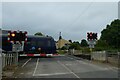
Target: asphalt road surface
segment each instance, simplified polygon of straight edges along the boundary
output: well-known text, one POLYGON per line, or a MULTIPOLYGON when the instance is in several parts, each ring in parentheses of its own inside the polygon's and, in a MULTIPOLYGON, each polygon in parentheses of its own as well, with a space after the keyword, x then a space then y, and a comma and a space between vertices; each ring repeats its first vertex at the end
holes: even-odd
POLYGON ((83 78, 118 78, 118 72, 117 68, 115 68, 111 66, 104 64, 97 64, 90 61, 88 61, 84 60, 69 56, 54 56, 56 57, 48 58, 41 58, 37 57, 33 58, 28 58, 21 60, 20 60, 19 64, 19 68, 17 70, 14 74, 14 77, 17 78, 80 78, 78 79, 83 78))

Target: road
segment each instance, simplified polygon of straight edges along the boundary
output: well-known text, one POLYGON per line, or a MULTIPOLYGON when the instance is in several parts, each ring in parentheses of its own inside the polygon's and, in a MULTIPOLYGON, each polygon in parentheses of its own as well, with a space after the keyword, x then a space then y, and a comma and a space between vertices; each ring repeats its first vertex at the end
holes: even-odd
POLYGON ((14 74, 14 77, 17 78, 80 78, 78 79, 85 78, 118 78, 118 70, 115 68, 111 66, 103 64, 97 64, 90 61, 82 60, 84 59, 77 58, 70 56, 54 56, 56 57, 48 58, 41 58, 37 57, 33 58, 28 58, 21 60, 20 59, 19 66, 19 67, 14 74))

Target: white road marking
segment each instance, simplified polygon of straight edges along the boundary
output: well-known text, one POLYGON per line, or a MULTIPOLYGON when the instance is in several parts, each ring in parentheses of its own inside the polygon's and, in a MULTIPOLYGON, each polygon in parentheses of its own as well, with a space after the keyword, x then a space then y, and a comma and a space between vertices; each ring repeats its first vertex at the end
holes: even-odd
POLYGON ((22 66, 22 69, 31 59, 31 58, 27 60, 22 66))
POLYGON ((52 73, 48 74, 36 74, 33 76, 47 76, 58 75, 68 74, 72 74, 70 73, 52 73))
POLYGON ((36 64, 36 66, 33 73, 33 75, 34 77, 38 66, 39 60, 39 59, 38 57, 36 64))
POLYGON ((56 61, 63 66, 65 68, 71 73, 78 78, 81 78, 77 75, 72 71, 68 68, 62 63, 60 61, 56 61))

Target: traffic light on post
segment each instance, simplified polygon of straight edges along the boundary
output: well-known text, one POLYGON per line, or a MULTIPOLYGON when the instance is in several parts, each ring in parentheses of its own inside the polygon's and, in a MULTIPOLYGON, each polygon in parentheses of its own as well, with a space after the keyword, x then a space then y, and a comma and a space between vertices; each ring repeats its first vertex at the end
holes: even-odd
POLYGON ((92 34, 94 33, 90 32, 90 38, 88 39, 92 40, 93 39, 93 35, 92 34))
POLYGON ((91 39, 90 38, 90 34, 88 32, 87 34, 87 40, 91 39))
POLYGON ((95 35, 95 39, 97 40, 97 32, 95 35))
POLYGON ((27 34, 21 32, 21 31, 18 33, 16 33, 16 41, 25 41, 26 35, 27 34))
POLYGON ((97 40, 97 33, 93 33, 92 36, 93 34, 93 40, 97 40))
POLYGON ((21 41, 19 42, 23 41, 26 41, 27 35, 26 37, 27 32, 23 32, 21 31, 19 32, 15 31, 13 32, 9 31, 8 34, 8 41, 14 41, 12 42, 17 41, 21 41))
POLYGON ((15 41, 16 34, 15 30, 14 32, 10 32, 9 30, 8 35, 8 41, 15 41))

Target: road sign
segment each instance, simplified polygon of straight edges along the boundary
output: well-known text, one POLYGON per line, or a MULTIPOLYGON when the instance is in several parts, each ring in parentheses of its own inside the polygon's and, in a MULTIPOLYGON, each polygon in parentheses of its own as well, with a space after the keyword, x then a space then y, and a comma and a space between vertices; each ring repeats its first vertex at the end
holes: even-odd
POLYGON ((91 45, 95 45, 96 44, 96 40, 88 40, 88 44, 91 45))
POLYGON ((25 31, 9 31, 8 34, 8 41, 12 43, 12 51, 16 52, 21 51, 23 51, 25 41, 26 43, 27 41, 27 32, 25 31))
POLYGON ((18 42, 15 43, 17 44, 13 44, 13 49, 11 50, 16 52, 17 50, 17 52, 22 51, 23 51, 22 46, 23 45, 18 42))
POLYGON ((94 48, 94 45, 89 45, 89 48, 94 48))

